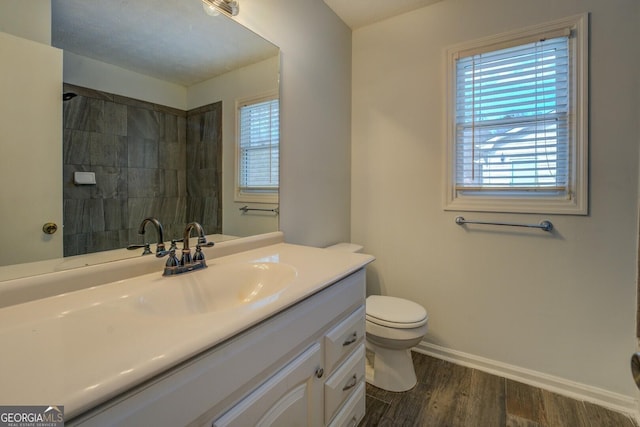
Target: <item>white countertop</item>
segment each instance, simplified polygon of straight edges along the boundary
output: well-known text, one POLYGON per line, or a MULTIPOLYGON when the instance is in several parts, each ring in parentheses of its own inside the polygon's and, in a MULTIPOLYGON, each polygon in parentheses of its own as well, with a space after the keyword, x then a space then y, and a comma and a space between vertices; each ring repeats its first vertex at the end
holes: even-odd
POLYGON ((373 260, 371 256, 280 243, 207 261, 209 268, 176 276, 163 277, 160 271, 95 287, 37 300, 0 309, 0 367, 2 382, 0 390, 0 405, 65 405, 65 418, 70 419, 104 401, 239 333, 328 286, 343 277, 361 268, 373 260), (191 275, 208 274, 214 279, 224 281, 224 274, 217 274, 216 265, 224 272, 224 264, 252 262, 284 263, 294 267, 297 273, 288 287, 274 297, 231 309, 187 316, 149 314, 128 308, 122 301, 161 286, 180 286, 179 282, 191 275))

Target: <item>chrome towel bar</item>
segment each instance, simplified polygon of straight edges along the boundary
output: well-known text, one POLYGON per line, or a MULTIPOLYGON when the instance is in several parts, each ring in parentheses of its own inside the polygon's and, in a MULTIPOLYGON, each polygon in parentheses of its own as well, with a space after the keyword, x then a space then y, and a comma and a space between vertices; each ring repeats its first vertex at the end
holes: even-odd
POLYGON ((466 220, 463 216, 459 216, 454 219, 457 225, 471 224, 493 225, 506 226, 525 227, 530 228, 537 228, 549 232, 553 230, 553 225, 550 221, 546 220, 541 221, 539 224, 530 224, 514 223, 504 222, 486 221, 482 221, 466 220))
POLYGON ((249 211, 254 211, 271 212, 275 213, 277 216, 279 213, 279 209, 277 208, 272 209, 254 208, 250 208, 246 205, 238 209, 243 212, 243 214, 247 213, 249 211))

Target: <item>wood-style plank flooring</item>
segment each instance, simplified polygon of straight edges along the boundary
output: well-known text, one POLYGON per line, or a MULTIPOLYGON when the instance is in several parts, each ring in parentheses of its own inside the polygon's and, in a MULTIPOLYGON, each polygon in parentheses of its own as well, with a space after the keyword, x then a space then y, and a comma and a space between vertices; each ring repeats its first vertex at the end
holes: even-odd
POLYGON ((418 383, 412 390, 404 393, 395 393, 382 390, 367 384, 366 415, 359 427, 380 426, 406 427, 411 426, 444 427, 595 427, 638 427, 630 417, 590 403, 579 401, 531 386, 414 352, 413 357, 418 383))

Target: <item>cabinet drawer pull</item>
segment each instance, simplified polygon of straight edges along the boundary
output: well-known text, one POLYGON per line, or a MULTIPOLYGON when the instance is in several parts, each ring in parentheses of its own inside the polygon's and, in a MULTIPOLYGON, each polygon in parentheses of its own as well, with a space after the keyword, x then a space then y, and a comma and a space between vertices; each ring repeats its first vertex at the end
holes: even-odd
POLYGON ((341 390, 346 391, 356 386, 357 382, 357 378, 356 374, 354 374, 349 381, 343 388, 343 389, 341 390))
POLYGON ((353 332, 353 334, 343 342, 343 346, 347 346, 357 341, 358 337, 357 336, 357 332, 353 332))
POLYGON ((320 368, 320 367, 316 369, 315 374, 317 378, 322 378, 323 374, 324 376, 324 372, 323 368, 320 368))

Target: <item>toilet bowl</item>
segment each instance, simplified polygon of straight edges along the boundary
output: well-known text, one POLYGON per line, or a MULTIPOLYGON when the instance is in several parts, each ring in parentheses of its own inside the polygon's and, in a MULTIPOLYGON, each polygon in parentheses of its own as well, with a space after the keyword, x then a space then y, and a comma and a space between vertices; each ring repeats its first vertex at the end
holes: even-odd
POLYGON ((366 346, 370 353, 367 360, 366 380, 371 384, 382 389, 395 392, 401 392, 413 388, 417 382, 410 349, 420 343, 426 333, 428 317, 425 309, 417 303, 405 299, 387 296, 372 295, 366 298, 366 346))
MULTIPOLYGON (((406 391, 414 387, 417 382, 410 349, 421 342, 427 330, 428 315, 426 311, 421 305, 405 299, 387 296, 373 295, 366 298, 366 332, 365 339, 367 351, 366 381, 375 386, 382 389, 395 392, 406 391)), ((326 249, 353 252, 359 252, 363 246, 347 243, 341 243, 326 249)))

